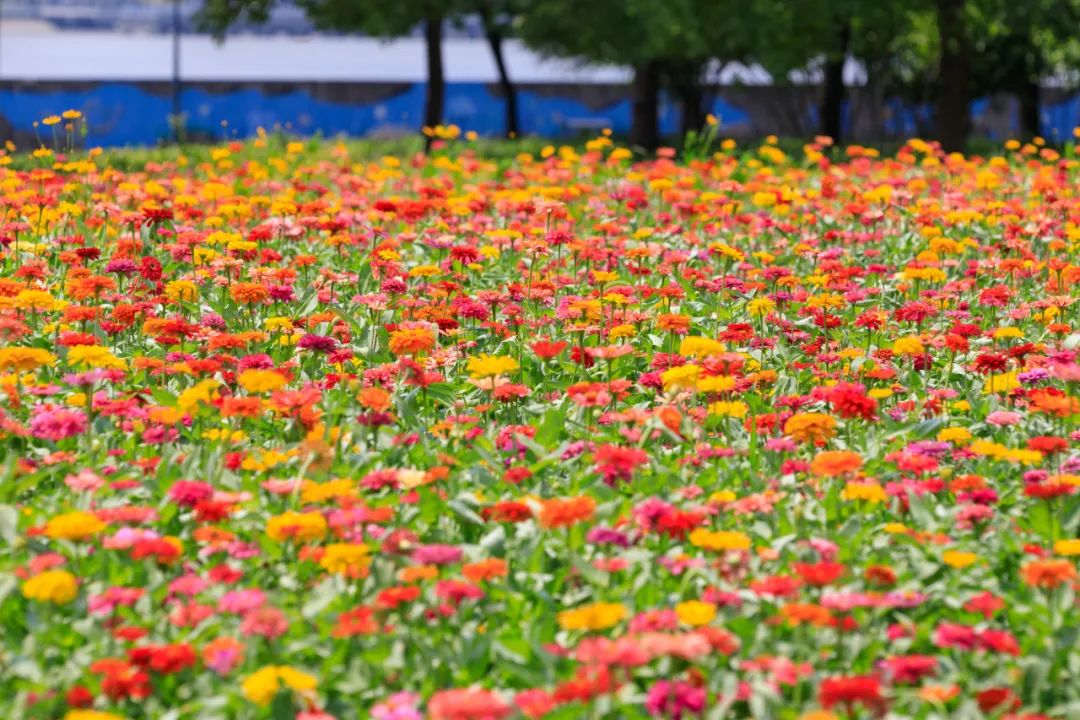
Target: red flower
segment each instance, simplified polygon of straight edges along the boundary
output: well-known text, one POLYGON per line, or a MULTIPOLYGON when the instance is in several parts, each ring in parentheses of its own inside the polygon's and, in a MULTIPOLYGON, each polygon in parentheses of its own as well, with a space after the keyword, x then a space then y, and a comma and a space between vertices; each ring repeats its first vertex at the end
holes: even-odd
POLYGON ((613 445, 603 445, 598 447, 594 455, 596 469, 603 475, 605 482, 613 486, 617 480, 629 481, 635 468, 648 462, 649 458, 648 454, 638 448, 629 448, 613 445))
POLYGON ((839 383, 832 387, 828 394, 828 401, 836 414, 843 418, 861 418, 867 420, 872 420, 876 419, 878 405, 876 400, 866 395, 865 387, 859 384, 839 383))
POLYGON ((333 636, 339 638, 374 634, 380 630, 379 623, 375 620, 373 611, 367 607, 362 606, 342 613, 338 616, 337 624, 332 632, 333 636))
POLYGON ((841 704, 850 707, 857 704, 861 704, 873 710, 883 709, 884 699, 881 694, 880 681, 874 676, 850 676, 828 678, 822 681, 819 691, 819 702, 826 708, 831 708, 836 705, 841 704))
POLYGON ((94 697, 90 691, 81 685, 75 685, 65 694, 65 701, 68 706, 74 708, 87 708, 93 703, 94 697))
POLYGON ((506 522, 513 523, 522 522, 531 518, 533 514, 531 508, 525 503, 513 501, 503 501, 486 508, 482 511, 482 515, 487 519, 497 522, 506 522))
POLYGON ((795 563, 793 567, 795 571, 806 583, 816 586, 822 586, 830 584, 843 576, 847 567, 841 563, 823 561, 816 563, 795 563))
POLYGON ((498 720, 509 716, 514 709, 492 691, 478 688, 444 690, 436 693, 431 698, 428 704, 429 717, 433 720, 498 720))
POLYGON ((178 644, 158 645, 150 645, 132 649, 128 654, 130 661, 135 665, 163 674, 175 673, 194 665, 197 658, 196 654, 191 646, 185 643, 178 644))
POLYGON ((969 612, 981 614, 988 619, 1005 606, 1004 601, 987 591, 985 591, 971 598, 964 604, 964 609, 969 612))
POLYGON ((567 347, 566 341, 555 341, 539 340, 529 346, 538 357, 544 360, 548 360, 557 356, 567 347))
POLYGON ((887 658, 883 663, 894 683, 903 684, 915 684, 925 677, 932 676, 938 668, 938 662, 935 657, 923 655, 907 655, 887 658))
POLYGON ((1010 689, 1001 687, 996 687, 980 691, 976 696, 976 701, 980 709, 985 713, 989 713, 995 709, 1004 706, 1009 709, 1015 709, 1021 705, 1021 700, 1010 689))

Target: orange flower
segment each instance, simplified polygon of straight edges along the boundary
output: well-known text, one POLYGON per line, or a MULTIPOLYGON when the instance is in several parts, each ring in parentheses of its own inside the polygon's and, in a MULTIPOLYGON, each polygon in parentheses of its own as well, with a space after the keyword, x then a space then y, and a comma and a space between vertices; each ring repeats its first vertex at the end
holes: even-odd
POLYGON ((818 454, 811 463, 811 472, 815 475, 826 477, 835 477, 855 472, 862 467, 862 459, 859 454, 851 451, 825 451, 818 454))
POLYGON ((786 421, 783 429, 785 434, 796 440, 804 442, 815 442, 827 440, 834 435, 836 422, 831 416, 821 413, 800 413, 792 416, 786 421))
POLYGON ((1050 559, 1046 560, 1034 560, 1022 566, 1021 573, 1025 583, 1037 587, 1048 589, 1052 589, 1076 578, 1077 572, 1071 561, 1059 559, 1050 559))
POLYGON ((262 400, 257 397, 230 397, 222 399, 221 404, 221 415, 223 418, 232 417, 247 417, 251 418, 260 416, 262 409, 262 400))
POLYGON ((389 349, 395 355, 416 355, 429 351, 435 346, 436 340, 434 335, 427 327, 409 327, 396 330, 390 334, 389 349))
POLYGON ((468 579, 473 582, 479 582, 500 577, 504 577, 508 571, 507 564, 503 559, 492 558, 473 563, 462 566, 462 574, 468 579))
POLYGON ((1070 396, 1053 394, 1046 390, 1036 390, 1031 393, 1030 397, 1031 405, 1037 411, 1057 417, 1064 418, 1080 412, 1080 401, 1070 396))
POLYGON ((921 688, 918 692, 919 698, 927 702, 941 704, 945 703, 959 695, 961 691, 959 687, 955 685, 928 685, 921 688))
POLYGON ((832 619, 832 614, 828 609, 822 606, 810 603, 789 603, 779 610, 781 615, 790 625, 795 626, 806 624, 821 627, 828 626, 832 619))
POLYGON ((269 292, 267 288, 261 284, 257 283, 243 282, 238 282, 231 285, 229 291, 230 296, 236 303, 253 305, 262 303, 269 299, 269 292))
POLYGON ((384 412, 390 405, 390 394, 385 390, 379 387, 374 386, 365 388, 360 392, 358 398, 360 403, 364 408, 378 412, 384 412))
POLYGON ((678 314, 660 314, 657 318, 656 324, 659 329, 678 334, 685 334, 690 329, 691 317, 678 314))
POLYGON ((420 565, 416 566, 411 566, 404 568, 398 572, 398 578, 400 582, 407 583, 419 582, 436 578, 438 575, 438 568, 433 565, 420 565))
POLYGON ((568 527, 577 523, 591 518, 595 510, 596 501, 587 495, 575 498, 561 499, 553 499, 545 501, 539 517, 540 525, 545 528, 551 528, 568 527))

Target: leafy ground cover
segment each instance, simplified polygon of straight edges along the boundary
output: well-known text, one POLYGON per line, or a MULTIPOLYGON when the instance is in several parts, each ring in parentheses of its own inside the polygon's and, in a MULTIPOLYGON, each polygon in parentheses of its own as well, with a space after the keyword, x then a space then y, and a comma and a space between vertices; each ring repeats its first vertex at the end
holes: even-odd
POLYGON ((1080 715, 1077 584, 1080 531, 1077 328, 1080 214, 1074 151, 1011 143, 995 155, 963 157, 913 139, 888 158, 863 148, 710 147, 711 130, 684 150, 644 162, 602 136, 582 147, 489 153, 453 136, 422 153, 359 159, 343 143, 262 138, 210 148, 110 156, 46 151, 1 163, 0 483, 0 706, 9 718, 234 718, 494 720, 504 718, 1068 718, 1080 715))

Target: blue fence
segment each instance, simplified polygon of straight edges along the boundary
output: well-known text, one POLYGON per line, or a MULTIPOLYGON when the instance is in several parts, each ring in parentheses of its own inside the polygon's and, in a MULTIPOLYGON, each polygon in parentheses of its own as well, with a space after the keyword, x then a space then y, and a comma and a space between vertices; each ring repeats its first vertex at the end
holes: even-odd
MULTIPOLYGON (((186 132, 193 138, 249 137, 260 127, 268 130, 279 127, 301 135, 321 134, 358 136, 415 132, 422 116, 424 84, 401 84, 372 89, 358 94, 346 87, 294 84, 269 88, 255 84, 223 86, 185 86, 181 94, 186 132)), ((35 121, 70 108, 82 110, 90 126, 86 144, 103 146, 152 145, 170 137, 171 98, 168 83, 0 83, 0 117, 7 121, 8 131, 24 142, 33 142, 35 121)), ((630 105, 624 88, 606 88, 606 94, 590 88, 550 85, 539 88, 523 87, 519 92, 519 114, 522 133, 550 137, 570 137, 608 127, 621 134, 630 126, 630 105)), ((726 132, 738 137, 773 133, 802 136, 813 132, 817 122, 812 93, 784 98, 790 107, 784 114, 775 111, 776 98, 791 89, 766 87, 724 92, 711 103, 711 111, 722 119, 726 132), (767 92, 773 99, 764 103, 760 97, 767 92)), ((446 98, 446 121, 487 136, 503 133, 504 101, 492 86, 482 83, 449 83, 446 98)), ((881 112, 884 122, 876 139, 912 137, 929 126, 931 108, 889 101, 881 112)), ((1042 134, 1052 139, 1069 137, 1080 119, 1080 96, 1064 96, 1044 106, 1042 134)), ((985 98, 971 104, 977 133, 999 140, 1017 133, 1015 107, 1003 115, 985 98)), ((674 103, 663 101, 659 115, 662 133, 677 133, 680 115, 674 103)), ((854 99, 844 110, 847 136, 860 139, 859 102, 854 99)))

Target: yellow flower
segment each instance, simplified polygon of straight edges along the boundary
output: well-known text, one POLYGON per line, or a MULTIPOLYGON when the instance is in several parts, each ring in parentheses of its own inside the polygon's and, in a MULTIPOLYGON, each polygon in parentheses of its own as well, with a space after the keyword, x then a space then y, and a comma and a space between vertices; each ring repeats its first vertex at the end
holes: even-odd
POLYGON ((52 365, 55 361, 55 356, 47 350, 36 348, 17 346, 0 348, 0 369, 5 369, 23 372, 31 371, 43 366, 52 365))
POLYGON ((22 593, 27 599, 58 604, 66 604, 75 599, 78 591, 78 586, 75 576, 69 572, 62 570, 50 570, 38 574, 25 581, 22 586, 22 593))
POLYGON ((434 265, 420 265, 411 268, 408 274, 411 277, 428 277, 440 274, 440 269, 434 265))
POLYGON ((100 520, 93 514, 81 511, 75 511, 53 517, 47 522, 44 533, 50 538, 77 541, 86 539, 98 533, 106 527, 105 523, 100 520))
POLYGON ((280 388, 287 384, 287 379, 280 373, 273 370, 261 369, 248 369, 241 372, 237 379, 240 386, 249 393, 271 392, 280 388))
POLYGON ((675 611, 680 621, 686 625, 695 626, 700 626, 708 624, 716 617, 717 611, 717 606, 712 603, 694 600, 690 600, 676 605, 675 611))
POLYGON ((982 393, 985 395, 1010 392, 1020 386, 1020 382, 1015 372, 1008 372, 989 376, 985 382, 982 393))
POLYGON ((628 609, 620 603, 611 603, 599 602, 570 610, 560 612, 557 617, 560 627, 567 630, 602 630, 614 626, 628 615, 628 609))
POLYGON ((937 440, 943 442, 952 442, 958 445, 966 444, 973 436, 967 429, 959 427, 953 427, 951 428, 945 428, 938 432, 937 436, 937 440))
POLYGON ((492 356, 485 353, 478 356, 470 357, 467 364, 467 369, 472 379, 479 379, 501 375, 516 370, 519 366, 516 360, 510 357, 498 356, 492 356))
POLYGON ((775 301, 768 297, 758 297, 748 302, 747 307, 749 314, 756 317, 766 316, 775 309, 776 305, 775 301))
POLYGON ((745 259, 745 254, 741 251, 724 243, 714 242, 709 245, 709 250, 725 257, 741 262, 745 259))
POLYGON ((64 720, 125 720, 124 717, 118 714, 93 710, 82 710, 75 709, 67 711, 64 716, 64 720))
POLYGON ((708 414, 712 416, 728 417, 732 417, 740 419, 746 417, 749 411, 749 407, 745 402, 739 401, 734 401, 728 402, 723 401, 712 403, 708 405, 708 414))
POLYGON ((320 561, 320 566, 331 573, 342 574, 351 573, 367 567, 371 563, 368 555, 369 549, 366 545, 351 543, 335 543, 327 546, 320 561))
POLYGON ((865 482, 848 482, 841 494, 841 499, 852 501, 860 500, 875 504, 882 503, 886 501, 888 497, 884 489, 879 485, 875 483, 865 482))
POLYGON ((752 203, 757 206, 762 207, 770 207, 776 204, 776 192, 765 192, 763 191, 754 193, 752 197, 752 203))
POLYGON ((978 555, 974 553, 965 551, 949 550, 943 553, 942 557, 942 561, 947 565, 954 568, 961 569, 965 568, 976 562, 978 555))
POLYGON ((1054 546, 1054 552, 1061 555, 1070 556, 1080 555, 1080 539, 1064 539, 1056 542, 1054 546))
POLYGON ((93 345, 80 345, 69 348, 65 361, 70 365, 83 365, 95 368, 126 369, 126 362, 112 354, 107 348, 93 345))
POLYGON ((1008 461, 1016 464, 1031 465, 1037 465, 1041 463, 1043 459, 1042 453, 1038 451, 1021 448, 1010 449, 1005 453, 1004 458, 1008 461))
POLYGON ((733 502, 737 499, 737 495, 732 490, 721 490, 713 493, 709 496, 709 502, 713 503, 722 504, 733 502))
POLYGON ((198 295, 198 291, 196 286, 192 281, 179 280, 175 280, 167 283, 164 290, 166 297, 171 300, 192 302, 196 300, 198 295))
POLYGON ((282 514, 272 517, 267 521, 266 532, 271 539, 278 541, 289 539, 300 542, 320 539, 326 535, 327 529, 327 522, 321 514, 316 512, 301 513, 293 511, 288 511, 282 514))
POLYGON ((357 497, 355 481, 348 479, 338 479, 321 483, 306 481, 302 484, 301 495, 302 504, 306 505, 357 497))
POLYGON ((733 389, 736 383, 735 378, 724 375, 716 375, 712 376, 702 377, 697 380, 696 387, 697 391, 701 393, 717 393, 726 392, 733 389))
POLYGON ((269 705, 277 694, 279 690, 287 688, 309 697, 318 684, 315 677, 287 666, 265 666, 245 678, 242 683, 242 691, 245 698, 261 706, 269 705))
POLYGON ((46 311, 54 309, 55 300, 50 293, 40 290, 29 289, 20 291, 13 301, 13 306, 19 309, 27 310, 46 311))
POLYGON ((1004 459, 1009 452, 1008 448, 1001 444, 986 440, 976 440, 969 446, 968 450, 976 455, 992 457, 996 459, 1004 459))
POLYGON ((724 352, 726 348, 724 344, 711 338, 699 337, 684 337, 680 343, 679 354, 688 357, 694 357, 701 358, 720 354, 724 352))
POLYGON ((703 528, 698 528, 691 533, 689 537, 691 544, 702 549, 714 551, 747 550, 751 547, 751 540, 746 534, 736 531, 713 531, 703 528))
POLYGON ((1004 327, 1000 327, 994 330, 993 335, 994 339, 1019 338, 1023 338, 1023 333, 1019 328, 1011 326, 1004 327))
POLYGON ((210 404, 217 395, 217 390, 220 383, 215 379, 210 378, 202 381, 180 393, 177 399, 177 406, 184 412, 190 412, 196 409, 200 403, 206 404, 210 404))
POLYGON ((896 339, 893 344, 892 351, 897 355, 921 355, 925 353, 924 347, 919 337, 909 336, 896 339))
POLYGON ((690 389, 695 387, 700 370, 699 366, 690 364, 681 366, 673 367, 666 370, 661 374, 661 380, 665 390, 676 388, 690 389))

